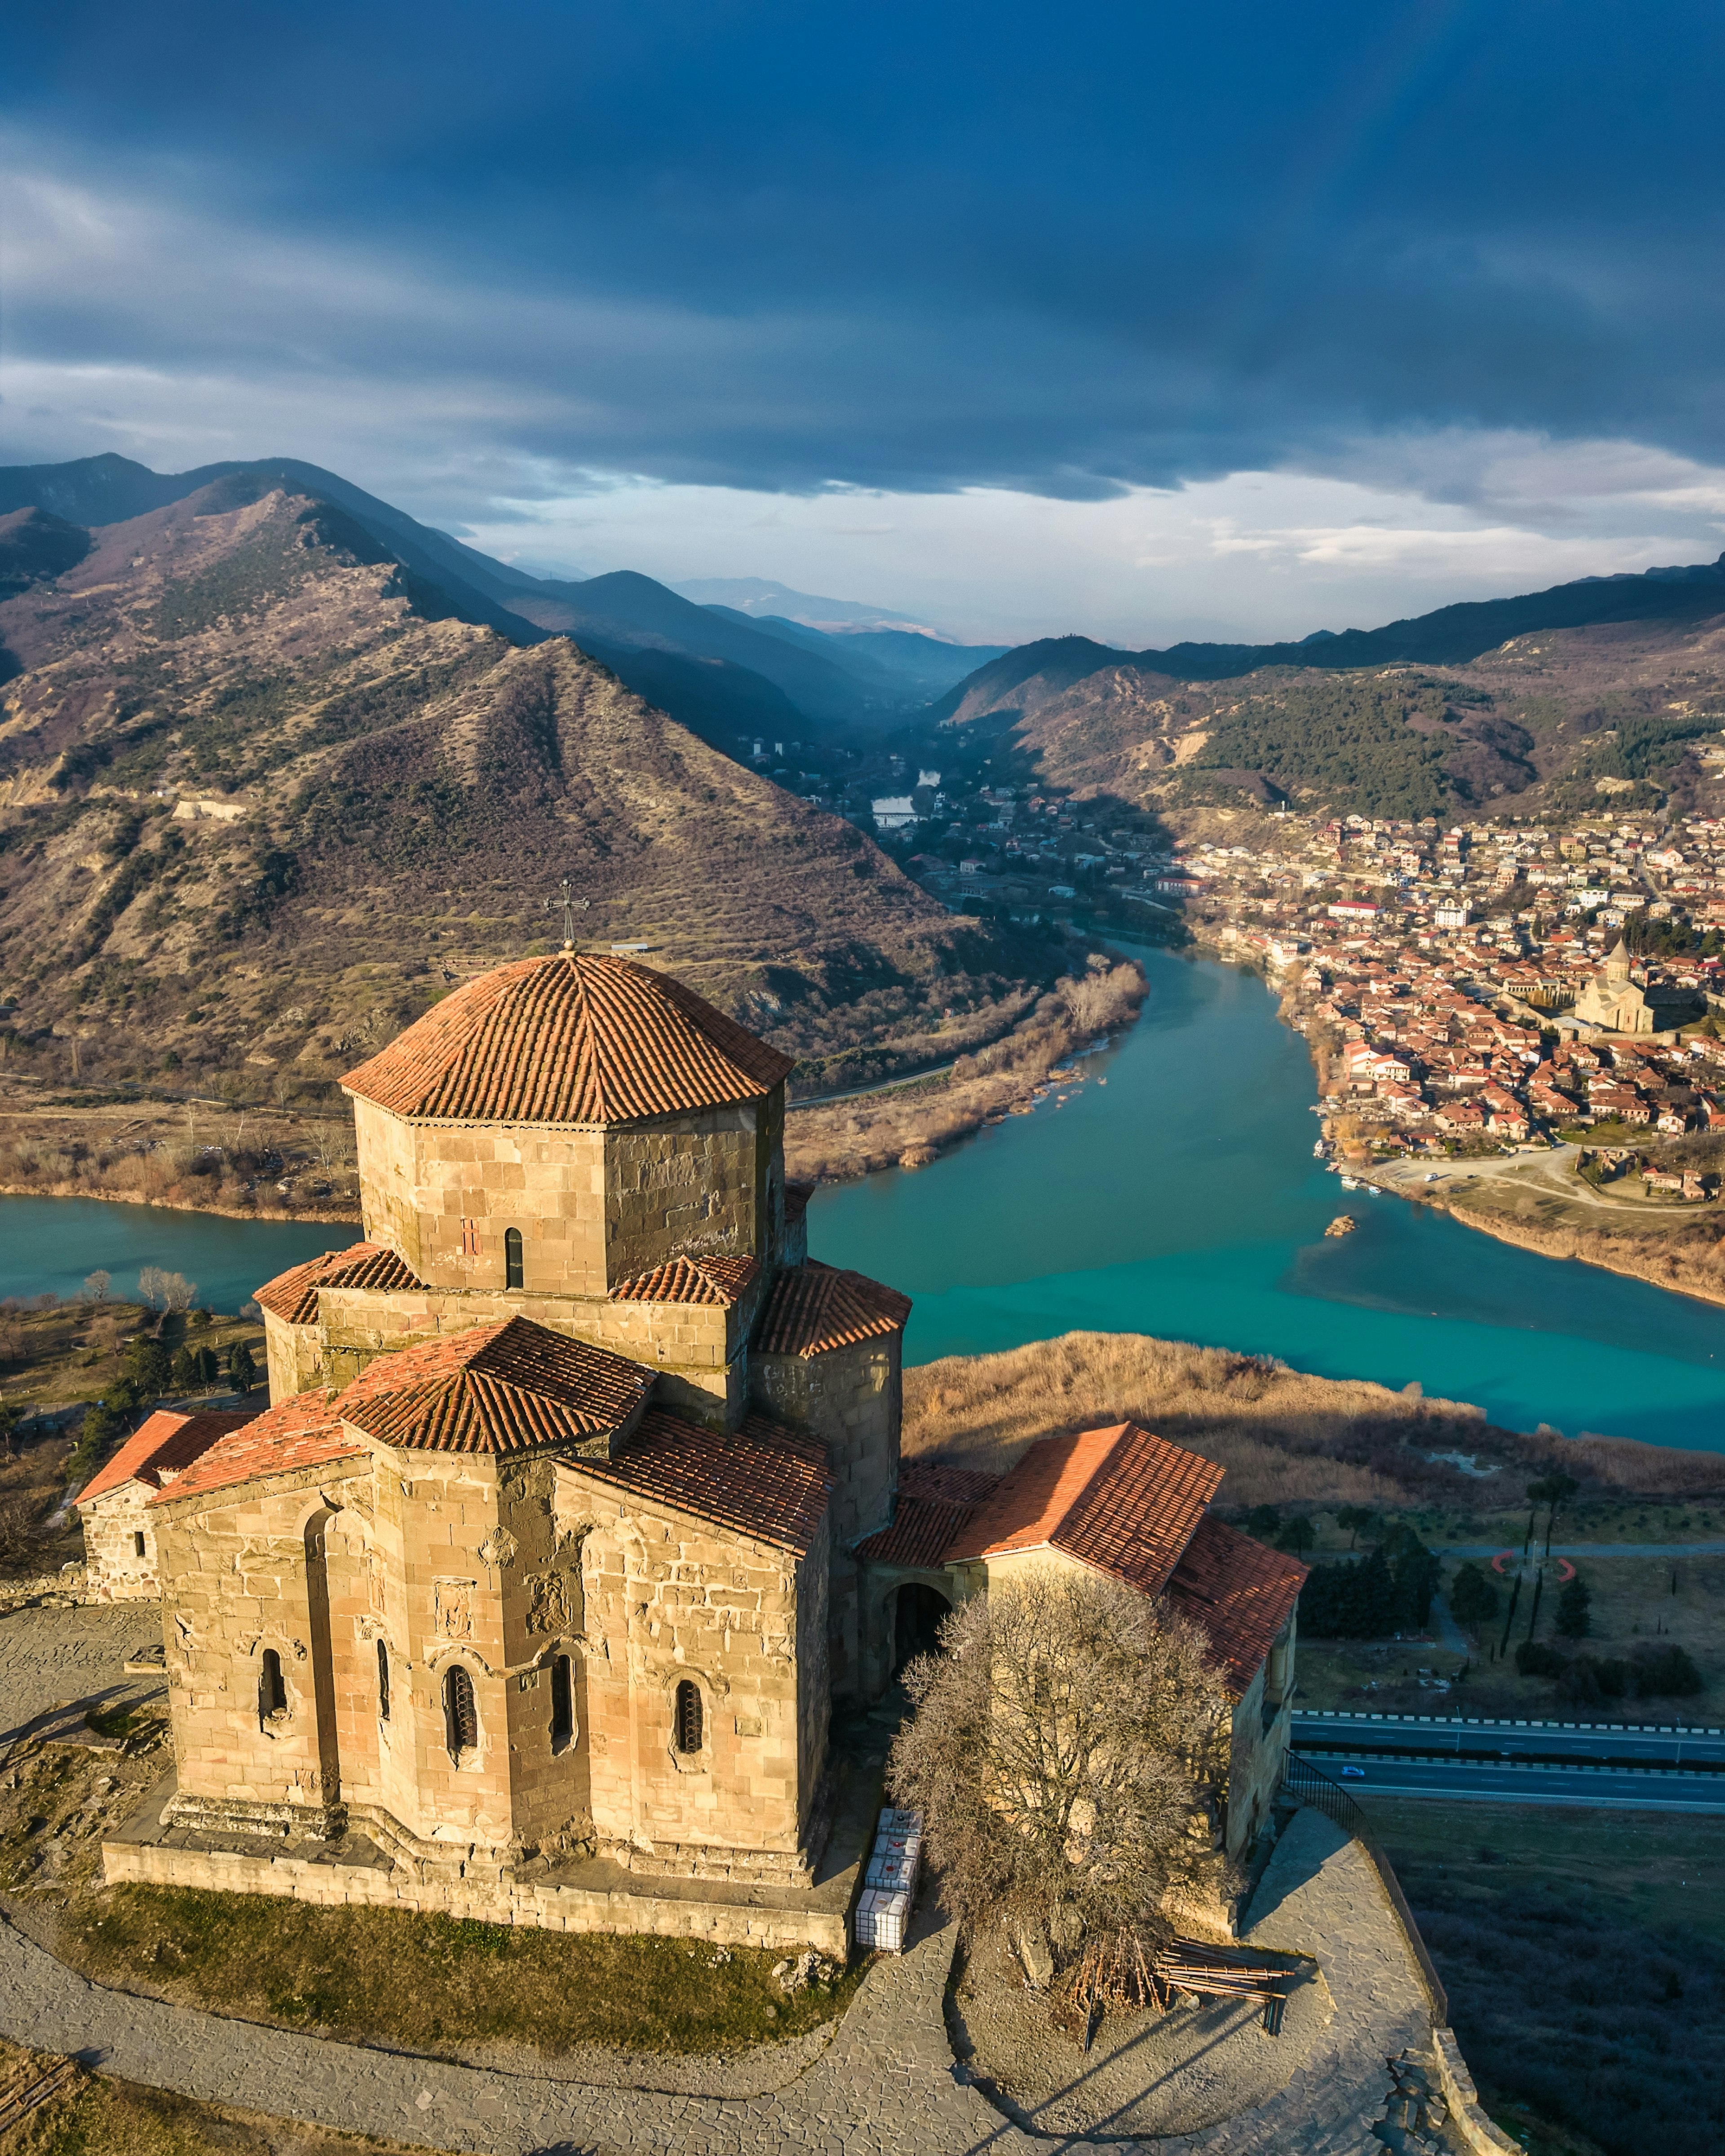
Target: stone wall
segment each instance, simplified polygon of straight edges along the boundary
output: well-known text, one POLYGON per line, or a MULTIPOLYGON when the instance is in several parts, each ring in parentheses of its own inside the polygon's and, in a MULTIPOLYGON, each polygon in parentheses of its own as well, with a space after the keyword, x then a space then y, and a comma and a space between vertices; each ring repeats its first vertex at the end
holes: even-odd
POLYGON ((830 1622, 833 1686, 840 1694, 865 1691, 867 1683, 855 1543, 891 1523, 900 1464, 902 1333, 896 1332, 809 1357, 755 1353, 749 1364, 749 1389, 753 1399, 775 1419, 811 1432, 826 1444, 834 1486, 831 1499, 832 1565, 830 1622))
POLYGON ((91 1501, 81 1502, 75 1507, 84 1529, 87 1587, 90 1597, 103 1601, 158 1599, 160 1591, 155 1520, 146 1502, 155 1495, 152 1486, 131 1480, 91 1501))
POLYGON ((521 1232, 524 1291, 556 1296, 603 1296, 614 1286, 682 1251, 774 1258, 783 1233, 782 1088, 763 1102, 696 1111, 608 1129, 410 1122, 362 1099, 355 1100, 362 1209, 367 1238, 394 1250, 420 1280, 439 1289, 506 1290, 506 1231, 521 1232))
POLYGON ((828 1561, 824 1536, 807 1558, 634 1499, 568 1460, 392 1451, 380 1445, 348 1461, 157 1508, 168 1602, 168 1671, 179 1774, 176 1816, 210 1828, 303 1820, 339 1804, 418 1866, 505 1868, 523 1851, 603 1851, 633 1868, 794 1881, 807 1877, 826 1745, 828 1561), (447 1686, 458 1667, 471 1691, 474 1741, 451 1752, 447 1686), (674 1712, 680 1682, 699 1689, 702 1741, 692 1753, 678 1749, 674 1712), (574 1727, 554 1729, 555 1662, 567 1657, 574 1727), (265 1654, 278 1657, 285 1702, 273 1710, 259 1697, 265 1654))
POLYGON ((505 1925, 525 1924, 567 1933, 644 1933, 793 1953, 809 1947, 841 1964, 848 1953, 848 1917, 843 1907, 776 1907, 750 1901, 711 1900, 655 1893, 645 1885, 618 1892, 551 1884, 488 1882, 470 1877, 416 1879, 404 1868, 186 1848, 126 1838, 105 1840, 102 1851, 105 1877, 110 1884, 126 1882, 289 1896, 318 1906, 393 1907, 505 1925))
POLYGON ((518 1315, 650 1368, 660 1373, 660 1404, 699 1419, 735 1426, 747 1410, 747 1341, 769 1276, 762 1270, 734 1305, 575 1298, 501 1290, 416 1290, 383 1291, 340 1287, 320 1290, 320 1322, 297 1328, 265 1313, 271 1401, 320 1385, 345 1386, 377 1356, 518 1315))

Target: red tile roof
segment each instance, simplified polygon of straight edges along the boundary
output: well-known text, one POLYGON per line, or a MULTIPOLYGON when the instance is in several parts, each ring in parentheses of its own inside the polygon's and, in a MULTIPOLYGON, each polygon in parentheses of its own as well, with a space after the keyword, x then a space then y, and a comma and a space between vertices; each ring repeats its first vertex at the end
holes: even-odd
POLYGON ((402 1116, 457 1121, 602 1124, 762 1098, 788 1075, 793 1063, 669 976, 621 957, 566 952, 506 964, 463 985, 341 1081, 344 1087, 402 1116))
POLYGON ((324 1388, 295 1395, 274 1406, 221 1440, 149 1501, 153 1505, 175 1502, 193 1496, 205 1496, 248 1482, 362 1454, 365 1449, 341 1425, 333 1411, 334 1390, 324 1388))
POLYGON ((853 1271, 840 1270, 811 1260, 806 1265, 782 1271, 773 1284, 755 1342, 756 1352, 769 1354, 793 1354, 806 1358, 902 1330, 912 1306, 910 1297, 853 1271))
POLYGON ((188 1467, 226 1435, 256 1419, 259 1410, 189 1412, 159 1409, 152 1413, 80 1491, 75 1502, 80 1507, 134 1479, 157 1488, 188 1467))
POLYGON ((1040 1441, 1024 1455, 945 1553, 951 1562, 1053 1547, 1153 1595, 1162 1590, 1224 1476, 1222 1468, 1129 1424, 1040 1441))
POLYGON ((1238 1694, 1246 1690, 1291 1611, 1310 1568, 1299 1560, 1266 1548, 1211 1517, 1200 1521, 1168 1583, 1167 1594, 1173 1604, 1194 1619, 1208 1635, 1238 1694))
POLYGON ((665 1264, 618 1284, 611 1291, 612 1299, 727 1306, 736 1303, 760 1269, 758 1260, 750 1256, 692 1257, 681 1254, 665 1264))
POLYGON ((831 1483, 824 1445, 757 1415, 750 1415, 736 1431, 715 1430, 657 1409, 645 1415, 621 1451, 607 1460, 583 1458, 575 1471, 643 1500, 726 1527, 803 1554, 812 1547, 824 1513, 831 1483))
POLYGON ((322 1287, 348 1287, 392 1291, 424 1287, 402 1259, 384 1246, 362 1241, 288 1270, 254 1291, 254 1298, 261 1307, 292 1325, 315 1323, 319 1315, 318 1290, 322 1287))
POLYGON ((517 1317, 377 1358, 338 1397, 335 1409, 343 1421, 393 1446, 443 1451, 503 1454, 552 1443, 585 1440, 619 1428, 637 1409, 655 1381, 653 1372, 622 1358, 517 1317))
POLYGON ((859 1543, 858 1556, 876 1564, 931 1568, 940 1567, 947 1546, 958 1540, 1001 1477, 931 1464, 909 1464, 901 1470, 892 1525, 859 1543))

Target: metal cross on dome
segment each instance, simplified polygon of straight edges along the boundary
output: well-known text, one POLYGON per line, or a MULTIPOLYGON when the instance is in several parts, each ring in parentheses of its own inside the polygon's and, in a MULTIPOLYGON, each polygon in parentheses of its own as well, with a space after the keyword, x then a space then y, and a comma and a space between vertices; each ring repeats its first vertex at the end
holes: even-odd
POLYGON ((591 901, 574 898, 571 879, 566 875, 562 879, 558 900, 547 899, 544 904, 544 910, 549 911, 560 902, 563 911, 564 927, 563 947, 567 950, 572 949, 574 939, 574 916, 577 911, 583 911, 588 909, 591 901))

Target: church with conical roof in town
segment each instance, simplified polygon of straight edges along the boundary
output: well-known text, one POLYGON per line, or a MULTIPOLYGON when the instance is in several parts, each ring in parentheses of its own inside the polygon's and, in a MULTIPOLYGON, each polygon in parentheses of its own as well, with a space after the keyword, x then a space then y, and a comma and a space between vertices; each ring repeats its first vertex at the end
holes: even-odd
POLYGON ((842 1948, 844 1902, 818 1885, 841 1789, 829 1730, 834 1698, 877 1699, 938 1613, 1026 1560, 1088 1565, 1171 1599, 1208 1629, 1235 1702, 1235 1764, 1218 1833, 1243 1846, 1273 1791, 1286 1743, 1298 1566, 1208 1517, 1220 1471, 1130 1424, 1037 1445, 1003 1478, 900 1465, 902 1293, 807 1256, 803 1189, 785 1182, 783 1137, 788 1060, 661 972, 568 948, 470 980, 344 1080, 357 1125, 364 1240, 261 1286, 271 1405, 116 1469, 92 1502, 126 1508, 161 1597, 176 1758, 175 1788, 150 1818, 104 1845, 108 1875, 439 1908, 572 1928, 648 1928, 842 1948))

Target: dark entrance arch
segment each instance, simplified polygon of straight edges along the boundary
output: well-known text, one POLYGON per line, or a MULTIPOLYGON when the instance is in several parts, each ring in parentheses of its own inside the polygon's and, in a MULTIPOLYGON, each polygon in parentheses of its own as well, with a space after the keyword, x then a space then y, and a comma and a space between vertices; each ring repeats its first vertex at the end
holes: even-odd
POLYGON ((923 1583, 911 1583, 900 1586, 895 1597, 894 1641, 892 1674, 896 1678, 906 1663, 920 1655, 939 1650, 938 1625, 951 1612, 951 1603, 940 1591, 923 1583))

